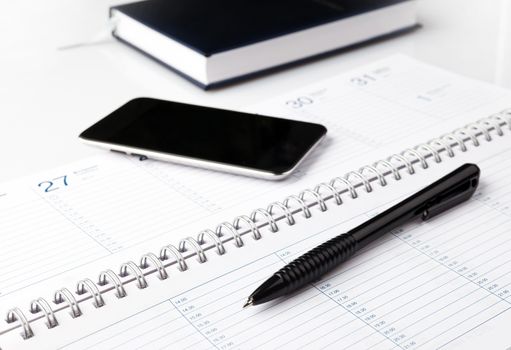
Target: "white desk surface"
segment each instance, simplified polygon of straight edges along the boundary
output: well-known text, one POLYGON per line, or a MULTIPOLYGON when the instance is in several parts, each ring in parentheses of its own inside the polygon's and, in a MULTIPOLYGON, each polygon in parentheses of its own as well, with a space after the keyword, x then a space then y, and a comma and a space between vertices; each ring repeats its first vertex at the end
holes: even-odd
POLYGON ((511 0, 419 0, 419 18, 424 27, 413 33, 252 80, 219 90, 204 92, 158 64, 109 37, 106 22, 108 6, 123 1, 93 0, 17 0, 0 2, 0 181, 9 180, 33 172, 102 152, 81 144, 76 137, 82 130, 131 98, 147 96, 235 109, 316 81, 383 57, 400 52, 458 73, 511 88, 511 0), (97 43, 66 49, 61 47, 95 40, 97 43))

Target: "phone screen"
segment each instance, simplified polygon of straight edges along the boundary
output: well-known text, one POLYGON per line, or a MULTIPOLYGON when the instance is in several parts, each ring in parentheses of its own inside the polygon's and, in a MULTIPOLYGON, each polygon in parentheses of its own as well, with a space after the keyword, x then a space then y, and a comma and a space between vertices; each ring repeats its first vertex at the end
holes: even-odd
POLYGON ((138 98, 127 103, 82 133, 80 137, 86 140, 99 142, 103 144, 125 146, 143 150, 231 165, 278 174, 282 174, 292 169, 327 132, 324 126, 317 124, 199 106, 146 98, 138 98))

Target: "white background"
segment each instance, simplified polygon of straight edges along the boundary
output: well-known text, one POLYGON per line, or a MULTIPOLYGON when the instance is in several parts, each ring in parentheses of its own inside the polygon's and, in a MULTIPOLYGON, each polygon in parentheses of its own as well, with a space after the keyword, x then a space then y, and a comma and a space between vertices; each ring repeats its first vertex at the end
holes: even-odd
POLYGON ((395 53, 401 52, 452 71, 511 88, 511 0, 419 0, 419 19, 424 28, 409 34, 218 90, 204 92, 158 64, 111 38, 107 24, 108 7, 122 1, 92 0, 19 0, 13 1, 1 0, 0 8, 0 182, 9 179, 102 152, 79 143, 77 136, 81 131, 131 98, 147 96, 235 109, 240 108, 395 53))

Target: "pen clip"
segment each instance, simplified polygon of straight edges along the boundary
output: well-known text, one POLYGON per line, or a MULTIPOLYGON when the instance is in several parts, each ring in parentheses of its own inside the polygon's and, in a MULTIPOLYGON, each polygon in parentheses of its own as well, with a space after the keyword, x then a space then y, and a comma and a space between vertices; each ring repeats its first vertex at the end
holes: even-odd
POLYGON ((475 164, 464 164, 464 172, 469 172, 465 176, 461 176, 461 180, 453 185, 450 186, 430 200, 426 205, 425 209, 422 214, 422 219, 427 220, 471 198, 476 190, 479 183, 480 170, 475 164))

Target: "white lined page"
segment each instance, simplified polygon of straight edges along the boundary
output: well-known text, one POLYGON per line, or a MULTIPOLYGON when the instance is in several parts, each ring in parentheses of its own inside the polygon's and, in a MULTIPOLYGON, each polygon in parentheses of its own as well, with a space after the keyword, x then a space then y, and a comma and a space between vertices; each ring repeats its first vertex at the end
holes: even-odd
POLYGON ((273 182, 154 161, 111 155, 89 159, 21 180, 14 185, 5 185, 10 198, 19 196, 17 191, 26 192, 33 205, 3 212, 4 218, 0 223, 0 231, 5 233, 4 256, 11 258, 5 267, 6 275, 0 281, 0 299, 7 294, 96 259, 119 252, 170 232, 189 223, 257 198, 275 200, 308 187, 316 177, 324 181, 351 169, 342 168, 345 163, 390 145, 396 149, 411 145, 405 141, 407 135, 419 126, 437 135, 448 129, 441 122, 468 118, 463 115, 467 110, 481 104, 493 105, 492 101, 499 99, 503 92, 450 74, 405 57, 397 56, 340 75, 329 80, 254 107, 259 112, 321 122, 329 127, 329 135, 322 146, 286 181, 273 182), (291 101, 296 101, 299 96, 315 100, 297 109, 291 101), (449 114, 444 115, 444 107, 434 109, 433 105, 450 103, 449 114), (17 226, 3 228, 2 222, 20 222, 17 226), (48 223, 56 225, 51 233, 43 230, 48 223), (7 234, 15 235, 16 239, 7 240, 7 234), (47 214, 29 216, 31 212, 47 214), (27 258, 26 249, 34 259, 27 258), (39 240, 32 239, 36 231, 39 240), (360 84, 363 78, 368 83, 360 84))
POLYGON ((4 194, 0 199, 0 219, 2 230, 2 242, 0 246, 0 253, 2 260, 0 271, 0 297, 11 293, 17 290, 31 285, 32 283, 46 279, 58 271, 67 269, 73 266, 77 266, 109 254, 108 250, 93 240, 84 232, 66 220, 62 220, 60 214, 50 206, 46 204, 44 200, 30 190, 22 187, 18 184, 12 183, 0 189, 4 194), (23 213, 22 217, 17 213, 23 213))
POLYGON ((327 138, 286 181, 273 182, 153 161, 141 162, 148 172, 177 189, 182 194, 191 198, 200 198, 210 210, 217 212, 243 202, 255 193, 260 195, 269 194, 277 190, 290 194, 295 189, 301 190, 310 185, 312 176, 325 180, 352 170, 342 166, 347 162, 362 158, 367 154, 381 150, 386 147, 395 151, 400 151, 428 138, 435 137, 479 118, 485 117, 509 107, 509 91, 453 74, 404 56, 397 55, 291 92, 246 108, 251 112, 321 123, 328 128, 327 138))
MULTIPOLYGON (((271 182, 151 161, 140 161, 134 158, 110 155, 89 159, 17 182, 12 188, 8 185, 0 191, 0 206, 3 200, 12 212, 4 211, 0 226, 1 233, 10 229, 17 239, 2 247, 10 257, 5 266, 6 275, 0 278, 0 302, 4 310, 15 305, 2 303, 1 297, 61 273, 71 284, 83 277, 72 275, 73 268, 108 255, 115 256, 126 249, 157 238, 184 227, 189 223, 199 223, 210 215, 221 213, 228 208, 236 208, 250 200, 276 200, 314 184, 317 177, 323 181, 353 169, 344 169, 346 162, 359 158, 362 165, 378 158, 362 159, 368 152, 381 151, 411 146, 419 141, 417 134, 425 139, 438 136, 451 129, 448 125, 474 121, 470 116, 484 117, 507 106, 503 91, 460 78, 405 58, 392 58, 344 75, 314 87, 306 88, 316 100, 295 117, 306 120, 320 120, 328 125, 331 136, 320 151, 305 164, 295 176, 284 182, 271 182), (359 86, 350 79, 366 71, 382 74, 374 84, 359 86), (36 229, 40 237, 30 246, 34 230, 27 230, 26 225, 36 229), (437 103, 450 104, 449 110, 434 107, 437 103), (336 109, 345 112, 343 120, 337 120, 336 109), (392 137, 388 139, 383 132, 389 124, 392 137), (8 278, 21 278, 14 287, 7 283, 14 283, 8 278), (379 115, 387 117, 387 123, 379 122, 379 115), (18 203, 25 203, 25 195, 27 204, 16 209, 18 203), (31 253, 31 259, 26 259, 27 250, 31 253), (21 270, 8 270, 16 265, 21 270), (392 74, 384 68, 393 67, 392 74), (418 124, 423 129, 415 133, 418 124), (379 109, 372 108, 373 102, 379 109)), ((118 319, 109 326, 94 330, 99 338, 85 332, 78 338, 101 344, 101 335, 110 342, 108 346, 131 346, 120 341, 121 336, 115 337, 114 324, 121 333, 131 326, 133 332, 140 331, 139 345, 185 347, 186 335, 207 347, 241 342, 234 333, 225 335, 230 340, 217 339, 211 334, 204 334, 196 322, 179 310, 176 297, 188 294, 184 290, 153 300, 146 310, 152 310, 158 305, 173 306, 154 328, 161 332, 156 336, 148 329, 137 328, 137 323, 147 327, 146 321, 135 321, 135 315, 126 315, 126 323, 118 319), (164 332, 164 325, 172 320, 182 325, 184 333, 176 334, 164 332), (171 343, 183 337, 183 343, 171 343)), ((404 284, 424 283, 433 292, 426 297, 445 301, 446 307, 455 308, 466 301, 449 298, 472 290, 470 285, 461 285, 445 296, 436 293, 430 283, 436 284, 451 283, 449 270, 437 276, 442 265, 429 266, 437 258, 419 255, 415 245, 422 247, 421 242, 402 240, 397 236, 385 242, 384 251, 374 250, 375 260, 368 259, 358 276, 354 276, 352 290, 368 290, 376 280, 384 275, 383 267, 370 265, 379 261, 391 270, 402 267, 392 258, 407 259, 413 269, 400 271, 404 274, 418 274, 418 278, 402 280, 404 284)), ((398 343, 409 341, 407 346, 414 348, 413 341, 427 342, 420 327, 385 334, 374 326, 340 305, 318 287, 321 294, 314 294, 319 307, 328 309, 328 315, 345 319, 354 335, 354 346, 367 346, 364 339, 379 345, 383 335, 386 340, 406 334, 398 343)), ((505 228, 507 206, 505 157, 494 162, 491 172, 499 176, 493 179, 505 192, 494 186, 483 188, 478 201, 492 204, 471 208, 475 214, 484 215, 488 222, 460 223, 460 227, 469 226, 471 235, 477 236, 477 227, 491 223, 505 228)), ((385 294, 377 295, 366 292, 347 296, 366 304, 367 311, 376 310, 381 313, 373 317, 379 321, 398 322, 403 316, 392 302, 405 301, 412 307, 414 300, 411 294, 396 294, 396 288, 391 288, 394 274, 378 286, 385 294), (388 305, 379 302, 382 298, 389 301, 388 305)), ((323 237, 318 234, 315 240, 292 244, 293 250, 288 253, 285 249, 268 254, 271 263, 281 264, 319 242, 323 237)), ((481 267, 507 268, 505 242, 497 241, 503 236, 495 236, 496 248, 502 266, 483 261, 481 267)), ((464 236, 455 236, 449 243, 456 255, 468 254, 479 248, 479 243, 469 247, 454 246, 462 243, 464 236)), ((506 276, 502 270, 502 276, 498 274, 488 279, 506 295, 506 276)), ((277 114, 283 110, 278 103, 288 101, 288 95, 268 103, 267 108, 277 114)), ((315 305, 300 301, 297 308, 305 312, 319 312, 315 305)), ((503 305, 498 303, 473 315, 484 318, 503 305)), ((308 320, 298 316, 292 320, 302 329, 307 326, 308 320)), ((109 314, 107 309, 98 309, 98 313, 105 312, 103 322, 122 313, 109 314)), ((246 334, 251 330, 238 323, 232 323, 238 332, 246 334)), ((255 286, 241 281, 238 285, 244 292, 255 286)), ((473 306, 464 304, 468 313, 481 305, 476 299, 473 306)), ((20 336, 17 332, 0 336, 0 347, 3 339, 20 336)), ((139 308, 141 320, 145 320, 146 312, 140 310, 142 304, 134 303, 134 307, 139 308)), ((225 329, 232 327, 224 319, 215 320, 225 329)), ((234 321, 239 315, 238 311, 224 315, 234 321)), ((208 293, 212 289, 211 284, 204 283, 200 286, 208 293)), ((274 271, 274 266, 258 273, 267 275, 274 271)), ((90 277, 95 280, 99 270, 90 271, 90 277)), ((236 275, 228 275, 227 279, 237 283, 236 275)), ((297 237, 292 236, 285 244, 295 243, 297 237)), ((378 196, 376 192, 369 195, 376 199, 370 206, 375 205, 378 196)), ((272 345, 275 340, 270 336, 264 339, 272 345)), ((484 296, 479 288, 472 296, 484 296)), ((450 316, 447 312, 446 317, 470 317, 463 314, 450 316)), ((62 285, 52 285, 47 294, 62 285)), ((494 296, 490 294, 483 302, 492 301, 494 296)), ((246 256, 241 256, 236 263, 245 262, 246 256)), ((286 337, 297 338, 297 334, 286 333, 286 337)), ((243 273, 251 274, 257 271, 246 269, 243 273)), ((401 186, 397 182, 389 181, 392 186, 401 186)), ((335 345, 336 340, 327 335, 328 339, 335 345)), ((26 344, 37 344, 37 340, 30 340, 26 344)), ((316 326, 326 330, 326 326, 320 323, 316 326)), ((199 278, 187 286, 197 285, 199 278)), ((282 107, 289 113, 289 104, 282 107)), ((324 236, 332 235, 331 231, 325 231, 324 236)), ((59 330, 52 330, 53 334, 61 334, 59 330)), ((489 270, 482 270, 478 273, 487 274, 489 270)), ((277 327, 271 331, 280 334, 277 327)), ((159 246, 170 243, 165 240, 159 246)), ((329 317, 322 320, 328 324, 329 317)), ((175 237, 175 242, 184 237, 175 237)), ((80 346, 82 340, 73 345, 80 346)), ((480 268, 474 265, 466 268, 480 268)), ((218 272, 210 272, 209 277, 218 272)), ((264 341, 256 337, 254 341, 264 341)), ((63 339, 68 339, 64 332, 63 339)))
POLYGON ((435 137, 487 115, 491 115, 509 106, 509 92, 484 83, 474 81, 417 61, 403 55, 397 55, 387 59, 334 77, 260 103, 251 107, 251 111, 320 123, 327 127, 329 137, 314 155, 307 160, 301 170, 305 174, 314 174, 318 172, 332 170, 348 160, 358 158, 366 152, 383 147, 390 147, 396 151, 400 151, 417 143, 419 137, 435 137))
MULTIPOLYGON (((228 247, 229 254, 221 258, 210 254, 211 261, 202 265, 196 264, 174 281, 150 280, 151 286, 130 297, 131 314, 126 303, 116 306, 114 300, 108 316, 99 321, 102 310, 91 313, 89 321, 76 319, 68 322, 85 322, 91 330, 99 322, 105 325, 92 332, 77 332, 55 343, 66 349, 107 348, 156 348, 277 349, 302 347, 320 349, 395 349, 450 348, 472 334, 482 338, 475 330, 498 317, 511 317, 511 239, 507 233, 511 230, 510 196, 499 189, 508 187, 501 180, 511 175, 509 141, 502 138, 436 165, 403 179, 400 187, 376 189, 382 195, 367 194, 349 202, 349 207, 332 207, 325 213, 315 212, 312 220, 298 219, 296 226, 282 228, 281 235, 266 236, 267 242, 252 242, 243 248, 228 247), (477 162, 482 170, 481 187, 470 201, 427 222, 410 224, 373 243, 337 270, 292 297, 245 310, 241 308, 249 293, 284 263, 331 237, 375 214, 373 210, 367 213, 367 201, 381 209, 418 187, 426 179, 443 174, 468 160, 477 162)), ((489 345, 509 345, 506 331, 507 323, 500 323, 501 335, 487 340, 489 345)), ((40 331, 42 341, 51 341, 45 333, 40 331)), ((20 343, 29 345, 36 338, 20 343)))

